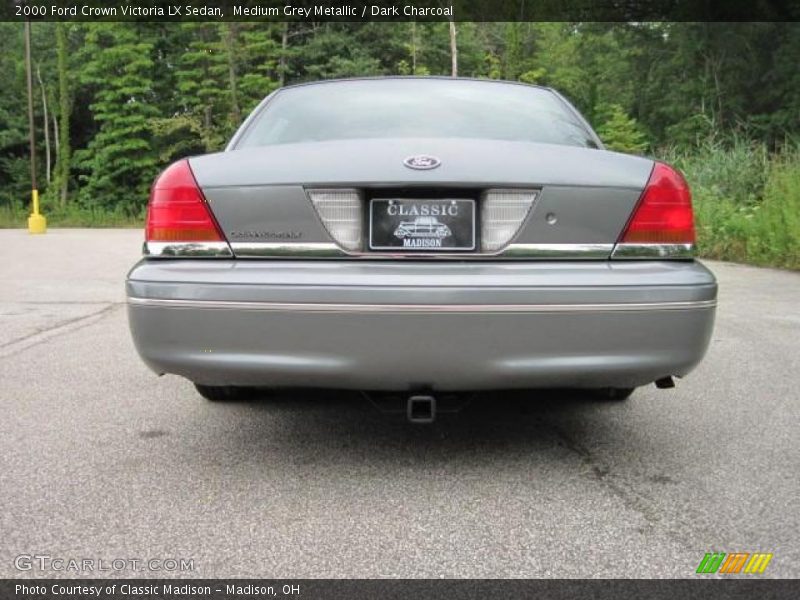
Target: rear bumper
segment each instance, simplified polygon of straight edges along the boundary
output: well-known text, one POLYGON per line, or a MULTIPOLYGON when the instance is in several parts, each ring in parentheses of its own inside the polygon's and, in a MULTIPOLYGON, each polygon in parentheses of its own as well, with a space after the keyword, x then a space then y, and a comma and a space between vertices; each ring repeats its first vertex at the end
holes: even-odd
POLYGON ((717 288, 713 275, 698 262, 564 263, 356 263, 340 261, 262 261, 144 260, 133 268, 127 282, 129 319, 135 345, 143 360, 156 372, 178 374, 198 383, 382 390, 432 389, 459 390, 542 387, 628 387, 642 385, 669 375, 685 375, 703 358, 712 332, 717 288))

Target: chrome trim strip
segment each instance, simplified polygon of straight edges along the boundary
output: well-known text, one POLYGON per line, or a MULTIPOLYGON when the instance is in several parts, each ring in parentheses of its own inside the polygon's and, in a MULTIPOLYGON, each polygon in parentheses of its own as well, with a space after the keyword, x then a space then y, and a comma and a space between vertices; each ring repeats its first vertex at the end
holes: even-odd
POLYGON ((242 258, 340 258, 349 256, 336 243, 302 243, 266 242, 231 242, 231 248, 236 256, 242 258))
POLYGON ((620 243, 615 246, 611 256, 612 259, 686 259, 694 257, 695 244, 648 244, 626 243, 620 243))
POLYGON ((229 309, 278 311, 353 313, 391 312, 408 313, 537 313, 568 312, 603 312, 661 310, 681 310, 714 308, 717 300, 640 303, 560 304, 434 304, 363 304, 341 303, 296 303, 274 302, 161 299, 129 297, 128 304, 138 306, 153 306, 174 308, 229 309))
POLYGON ((230 244, 222 242, 145 242, 143 252, 146 256, 167 258, 182 257, 194 258, 205 257, 230 258, 234 256, 245 258, 340 258, 381 259, 446 259, 485 258, 548 259, 567 259, 576 260, 613 258, 618 259, 688 259, 694 256, 694 244, 584 244, 531 244, 513 243, 494 253, 421 253, 379 252, 347 252, 334 243, 234 242, 230 244))
POLYGON ((227 242, 159 242, 145 241, 143 248, 143 254, 148 257, 172 258, 177 257, 198 258, 202 257, 225 258, 233 258, 233 253, 227 242))
POLYGON ((457 260, 488 258, 547 259, 607 259, 613 250, 614 244, 521 244, 513 243, 494 253, 485 253, 463 252, 458 253, 388 252, 346 252, 334 243, 239 242, 232 242, 231 247, 235 256, 242 258, 320 258, 399 259, 459 259, 457 260))
POLYGON ((584 244, 531 244, 511 243, 500 254, 504 256, 526 258, 538 258, 542 259, 551 258, 592 259, 603 259, 608 258, 612 251, 614 245, 610 243, 584 244))

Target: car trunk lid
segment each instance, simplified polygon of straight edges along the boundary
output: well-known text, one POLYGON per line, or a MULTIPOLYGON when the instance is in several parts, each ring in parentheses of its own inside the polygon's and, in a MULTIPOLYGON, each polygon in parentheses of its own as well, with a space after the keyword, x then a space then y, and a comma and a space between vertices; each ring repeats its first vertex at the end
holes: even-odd
MULTIPOLYGON (((476 228, 474 248, 465 243, 458 252, 418 245, 407 257, 484 257, 608 258, 630 217, 653 168, 652 160, 595 149, 535 143, 463 139, 417 139, 349 140, 279 145, 230 151, 191 159, 192 170, 236 256, 351 256, 366 257, 399 256, 405 249, 370 248, 372 201, 385 200, 417 203, 419 211, 434 202, 474 201, 476 228), (496 251, 481 247, 481 220, 489 215, 487 195, 497 191, 525 191, 532 199, 530 211, 523 211, 507 245, 496 251), (348 213, 362 234, 355 245, 338 240, 319 203, 311 201, 316 190, 352 191, 358 206, 348 213), (435 158, 436 166, 422 169, 407 166, 417 157, 435 158)), ((391 231, 431 238, 431 232, 412 225, 408 217, 390 225, 391 231)), ((441 217, 445 237, 454 224, 441 217)))

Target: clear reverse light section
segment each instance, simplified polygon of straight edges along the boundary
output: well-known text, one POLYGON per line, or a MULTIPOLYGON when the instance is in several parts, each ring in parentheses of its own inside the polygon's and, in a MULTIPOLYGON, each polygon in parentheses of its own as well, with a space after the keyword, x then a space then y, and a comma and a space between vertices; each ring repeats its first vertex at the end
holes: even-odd
POLYGON ((494 189, 486 192, 481 209, 481 236, 482 248, 484 252, 495 252, 506 246, 518 232, 533 205, 537 195, 537 190, 509 189, 494 189))
POLYGON ((328 232, 341 247, 350 251, 359 251, 362 247, 362 204, 359 192, 353 189, 319 189, 315 190, 308 190, 308 194, 324 225, 328 232))

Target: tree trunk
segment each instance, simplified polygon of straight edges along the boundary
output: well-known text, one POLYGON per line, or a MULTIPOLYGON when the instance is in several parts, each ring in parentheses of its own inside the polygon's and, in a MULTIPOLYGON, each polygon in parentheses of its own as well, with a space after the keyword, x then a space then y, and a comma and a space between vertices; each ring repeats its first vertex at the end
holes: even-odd
POLYGON ((412 32, 411 49, 412 67, 411 72, 412 76, 417 74, 417 40, 416 21, 411 21, 411 34, 412 32))
POLYGON ((285 84, 287 65, 287 58, 286 54, 288 49, 289 27, 288 22, 284 22, 282 27, 281 44, 281 52, 279 60, 279 86, 283 87, 285 84))
POLYGON ((52 119, 54 138, 54 147, 56 170, 55 168, 56 173, 55 174, 58 178, 58 167, 60 151, 59 127, 58 122, 56 111, 51 114, 52 119))
POLYGON ((449 23, 450 38, 451 58, 451 66, 452 64, 451 77, 458 77, 458 53, 456 37, 457 33, 456 26, 454 20, 450 20, 449 23))
POLYGON ((57 60, 57 67, 59 79, 59 114, 60 118, 59 127, 60 133, 56 136, 58 147, 57 153, 58 161, 57 170, 60 189, 60 203, 62 208, 67 205, 71 160, 71 148, 69 135, 71 104, 68 67, 68 48, 66 30, 67 24, 59 22, 56 26, 57 60))
POLYGON ((41 76, 39 64, 37 65, 36 74, 41 91, 43 110, 43 125, 45 145, 46 182, 49 185, 51 181, 51 154, 49 130, 49 117, 46 92, 41 76))
POLYGON ((227 57, 230 100, 231 119, 234 124, 238 125, 241 121, 241 110, 239 105, 238 90, 238 75, 236 66, 237 50, 237 32, 235 23, 225 23, 223 26, 227 57))

